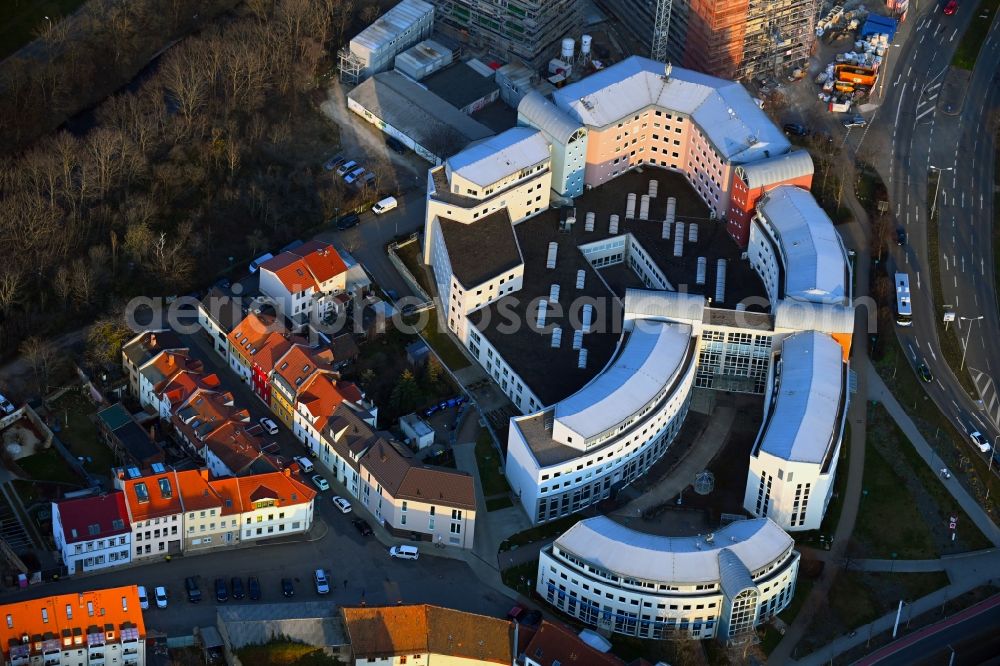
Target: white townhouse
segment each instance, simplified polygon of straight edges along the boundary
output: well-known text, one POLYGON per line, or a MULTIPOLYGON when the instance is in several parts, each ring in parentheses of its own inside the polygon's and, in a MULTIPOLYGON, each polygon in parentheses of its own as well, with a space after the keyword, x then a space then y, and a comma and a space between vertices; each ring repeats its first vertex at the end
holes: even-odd
POLYGON ((110 493, 52 502, 53 537, 63 563, 70 575, 118 566, 132 562, 132 533, 123 493, 117 490, 110 493))

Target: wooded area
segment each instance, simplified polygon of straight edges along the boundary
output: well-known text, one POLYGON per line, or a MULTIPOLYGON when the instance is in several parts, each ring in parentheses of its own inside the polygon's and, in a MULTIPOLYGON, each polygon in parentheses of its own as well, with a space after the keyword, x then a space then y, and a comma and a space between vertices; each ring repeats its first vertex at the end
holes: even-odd
MULTIPOLYGON (((94 110, 91 129, 75 133, 63 129, 38 140, 23 152, 0 159, 0 340, 3 356, 11 355, 28 336, 46 336, 100 317, 134 295, 167 295, 187 292, 272 245, 282 243, 323 222, 337 209, 350 208, 352 195, 321 166, 337 145, 337 131, 313 107, 324 96, 317 84, 317 72, 326 71, 356 12, 352 0, 250 0, 176 44, 125 90, 107 99, 94 110)), ((27 129, 28 121, 11 120, 11 114, 43 118, 72 99, 100 67, 128 67, 151 48, 139 32, 161 23, 177 26, 190 14, 235 2, 133 0, 95 3, 114 10, 88 27, 92 39, 78 39, 75 20, 55 24, 44 40, 56 42, 61 56, 46 64, 22 57, 2 63, 8 94, 0 111, 5 136, 27 129)))

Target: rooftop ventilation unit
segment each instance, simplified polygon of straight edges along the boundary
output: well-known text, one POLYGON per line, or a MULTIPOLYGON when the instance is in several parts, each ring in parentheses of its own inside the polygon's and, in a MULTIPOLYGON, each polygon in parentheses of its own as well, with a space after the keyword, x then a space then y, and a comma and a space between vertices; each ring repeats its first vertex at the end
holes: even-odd
POLYGON ((558 242, 550 242, 548 245, 548 249, 546 263, 546 269, 555 269, 556 265, 556 258, 558 247, 558 242))
POLYGON ((610 216, 609 231, 610 234, 617 234, 619 225, 619 217, 617 214, 613 214, 610 216))
POLYGON ((582 369, 586 368, 587 362, 587 351, 584 347, 579 350, 578 364, 578 368, 582 369))
POLYGON ((584 288, 585 282, 585 277, 586 273, 584 269, 577 270, 576 289, 580 290, 584 288))
POLYGON ((698 224, 691 222, 688 228, 688 242, 693 243, 697 243, 698 239, 698 224))
POLYGON ((550 288, 549 300, 554 303, 558 303, 559 298, 560 288, 558 284, 553 284, 550 288))
POLYGON ((583 335, 583 331, 579 330, 575 330, 573 336, 572 347, 574 350, 578 350, 582 348, 583 335))
POLYGON ((678 221, 675 226, 674 231, 674 242, 673 255, 676 257, 681 257, 683 253, 683 245, 685 234, 685 226, 684 222, 678 221))
POLYGON ((649 205, 650 197, 645 194, 641 196, 640 201, 639 220, 648 220, 649 212, 649 205))
POLYGON ((707 261, 707 257, 697 257, 697 262, 696 285, 704 285, 706 281, 707 261))
POLYGON ((551 348, 559 348, 561 344, 562 331, 562 327, 557 327, 552 330, 551 348))
POLYGON ((672 222, 666 220, 662 223, 661 238, 665 240, 670 238, 671 226, 672 222))
POLYGON ((547 306, 547 302, 545 299, 541 299, 538 304, 537 318, 536 320, 538 329, 544 329, 546 321, 547 306))
POLYGON ((627 201, 625 219, 634 219, 635 217, 636 198, 637 198, 635 193, 629 193, 627 196, 627 201))
POLYGON ((648 196, 651 198, 656 198, 658 191, 658 181, 655 179, 651 179, 648 184, 648 196))
POLYGON ((593 232, 594 230, 595 217, 596 217, 594 212, 587 212, 585 218, 585 232, 593 232))
POLYGON ((727 262, 724 258, 717 261, 715 300, 718 303, 724 302, 725 298, 725 286, 727 262))
POLYGON ((668 197, 667 202, 665 220, 670 223, 675 222, 676 217, 676 198, 672 197, 668 197))

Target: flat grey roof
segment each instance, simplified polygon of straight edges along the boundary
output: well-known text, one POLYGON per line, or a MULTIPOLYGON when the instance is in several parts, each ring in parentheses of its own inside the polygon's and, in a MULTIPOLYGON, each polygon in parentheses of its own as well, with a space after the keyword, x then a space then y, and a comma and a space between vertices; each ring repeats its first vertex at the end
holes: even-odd
POLYGON ((459 151, 470 142, 492 136, 491 130, 460 111, 440 97, 410 80, 397 72, 382 72, 374 75, 357 86, 348 93, 349 98, 386 123, 404 133, 414 141, 440 158, 444 158, 459 151))
POLYGON ((485 77, 463 61, 444 68, 424 78, 422 82, 431 91, 458 109, 489 95, 499 89, 492 77, 485 77))

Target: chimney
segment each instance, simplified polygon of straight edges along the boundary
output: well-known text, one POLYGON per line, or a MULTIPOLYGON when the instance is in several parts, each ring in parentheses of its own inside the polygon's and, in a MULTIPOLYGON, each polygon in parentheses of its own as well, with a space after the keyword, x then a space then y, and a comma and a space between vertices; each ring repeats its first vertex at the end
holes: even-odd
POLYGON ((286 467, 284 470, 282 470, 285 477, 289 477, 289 479, 291 475, 291 471, 290 469, 286 467))
POLYGON ((152 333, 150 337, 150 347, 155 348, 157 347, 157 338, 155 333, 152 333))
POLYGON ((209 479, 209 470, 207 469, 200 469, 199 472, 200 476, 206 481, 210 480, 209 479))

